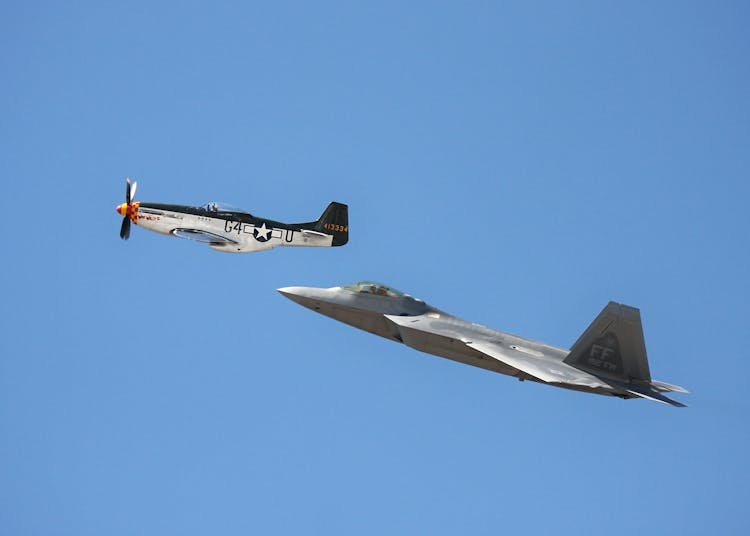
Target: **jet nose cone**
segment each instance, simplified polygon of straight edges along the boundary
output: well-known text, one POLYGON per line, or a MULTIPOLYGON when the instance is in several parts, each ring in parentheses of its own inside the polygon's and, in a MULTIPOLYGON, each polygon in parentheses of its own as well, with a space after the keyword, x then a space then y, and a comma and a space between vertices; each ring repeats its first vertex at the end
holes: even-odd
POLYGON ((283 287, 276 290, 285 297, 297 303, 306 307, 313 307, 313 305, 319 302, 319 289, 307 287, 292 286, 290 287, 283 287))
POLYGON ((277 288, 277 291, 286 297, 302 295, 304 294, 305 287, 299 287, 292 286, 288 287, 277 288))
POLYGON ((277 289, 277 291, 285 297, 289 299, 298 303, 302 303, 303 300, 309 298, 310 294, 305 287, 291 286, 277 289))

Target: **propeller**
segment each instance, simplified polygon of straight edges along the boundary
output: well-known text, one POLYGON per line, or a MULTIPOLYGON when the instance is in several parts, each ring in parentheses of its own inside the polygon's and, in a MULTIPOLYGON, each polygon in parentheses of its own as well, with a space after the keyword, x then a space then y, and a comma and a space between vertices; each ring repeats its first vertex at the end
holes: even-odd
POLYGON ((130 221, 128 217, 127 216, 123 219, 120 231, 120 235, 121 239, 126 240, 129 238, 130 232, 130 221))
POLYGON ((121 204, 116 207, 116 211, 123 216, 123 219, 120 231, 120 237, 124 240, 128 240, 130 233, 130 227, 131 221, 136 224, 139 202, 133 203, 132 200, 134 198, 137 187, 137 182, 132 183, 128 177, 126 180, 126 190, 125 203, 121 204))

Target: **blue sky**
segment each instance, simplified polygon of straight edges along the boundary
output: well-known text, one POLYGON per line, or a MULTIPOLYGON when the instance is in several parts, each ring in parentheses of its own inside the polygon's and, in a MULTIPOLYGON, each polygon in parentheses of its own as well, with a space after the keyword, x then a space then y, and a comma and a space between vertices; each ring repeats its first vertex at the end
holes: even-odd
POLYGON ((750 129, 747 6, 741 2, 477 2, 71 3, 9 2, 0 7, 0 168, 4 186, 0 372, 0 526, 2 534, 496 534, 501 531, 544 534, 748 533, 745 499, 750 496, 747 327, 750 214, 747 209, 750 129), (568 347, 610 299, 641 307, 652 376, 690 388, 683 410, 639 400, 624 401, 529 384, 420 353, 329 320, 282 298, 273 289, 287 285, 332 286, 361 279, 378 279, 471 321, 568 347), (343 249, 280 249, 252 255, 230 255, 134 228, 129 242, 119 241, 117 213, 127 174, 139 182, 139 200, 195 204, 222 199, 272 219, 313 220, 332 199, 350 204, 351 239, 343 249))

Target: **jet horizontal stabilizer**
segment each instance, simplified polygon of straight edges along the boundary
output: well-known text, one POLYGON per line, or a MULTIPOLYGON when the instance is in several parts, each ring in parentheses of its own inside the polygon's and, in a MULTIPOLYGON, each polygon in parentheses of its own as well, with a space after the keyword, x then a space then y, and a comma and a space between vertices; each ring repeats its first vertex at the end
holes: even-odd
POLYGON ((676 385, 654 380, 652 380, 651 385, 652 387, 661 392, 677 392, 682 393, 689 394, 689 391, 683 387, 676 385))
POLYGON ((636 396, 676 407, 686 407, 686 405, 671 399, 663 395, 659 391, 643 387, 617 382, 613 382, 613 385, 623 388, 629 393, 636 396))

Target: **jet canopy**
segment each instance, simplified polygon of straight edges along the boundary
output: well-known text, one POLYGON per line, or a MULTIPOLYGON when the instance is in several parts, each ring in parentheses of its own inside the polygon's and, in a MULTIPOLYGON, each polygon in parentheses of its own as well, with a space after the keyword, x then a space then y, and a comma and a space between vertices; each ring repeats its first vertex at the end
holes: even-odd
POLYGON ((245 210, 229 204, 228 203, 212 201, 204 204, 199 207, 198 208, 207 212, 235 212, 244 213, 249 215, 250 213, 245 210))
POLYGON ((401 297, 406 295, 403 292, 383 284, 372 281, 360 281, 353 284, 347 285, 342 288, 355 292, 393 297, 401 297))

